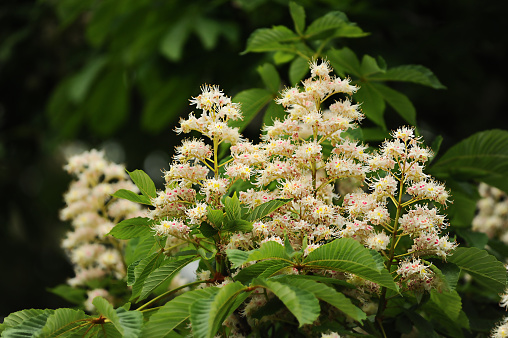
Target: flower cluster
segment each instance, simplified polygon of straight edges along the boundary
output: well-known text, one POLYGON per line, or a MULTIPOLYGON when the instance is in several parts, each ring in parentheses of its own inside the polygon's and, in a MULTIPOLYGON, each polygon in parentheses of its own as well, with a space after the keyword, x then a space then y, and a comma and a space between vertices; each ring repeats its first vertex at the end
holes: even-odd
MULTIPOLYGON (((110 277, 117 279, 122 279, 126 272, 122 256, 123 243, 107 235, 116 223, 124 219, 140 216, 142 212, 139 204, 125 200, 114 198, 110 195, 120 189, 137 190, 136 186, 131 182, 123 166, 106 160, 102 151, 92 150, 79 155, 72 156, 64 168, 67 172, 75 177, 64 197, 66 207, 60 211, 60 218, 65 221, 71 221, 72 229, 67 234, 62 244, 74 266, 76 276, 68 280, 68 284, 74 287, 86 287, 90 282, 104 279, 110 277)), ((88 292, 89 300, 85 304, 88 311, 94 310, 91 301, 97 295, 110 298, 107 290, 95 289, 88 292)))
POLYGON ((477 204, 477 214, 472 222, 473 230, 483 232, 490 238, 498 238, 508 245, 508 196, 502 191, 494 187, 489 186, 484 183, 480 183, 479 187, 479 191, 481 198, 477 204))

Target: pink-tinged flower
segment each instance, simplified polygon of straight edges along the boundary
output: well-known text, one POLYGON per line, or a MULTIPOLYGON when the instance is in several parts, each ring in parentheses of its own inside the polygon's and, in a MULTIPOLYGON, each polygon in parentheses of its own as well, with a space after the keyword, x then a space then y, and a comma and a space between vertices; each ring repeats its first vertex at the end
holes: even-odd
POLYGON ((158 224, 155 225, 151 228, 156 231, 156 235, 161 236, 170 236, 181 237, 189 233, 190 230, 189 227, 180 220, 174 219, 170 221, 162 221, 158 224))
POLYGON ((370 248, 371 249, 378 251, 385 250, 387 247, 390 241, 390 237, 383 232, 385 231, 383 231, 379 233, 373 233, 365 240, 366 244, 366 246, 370 248))

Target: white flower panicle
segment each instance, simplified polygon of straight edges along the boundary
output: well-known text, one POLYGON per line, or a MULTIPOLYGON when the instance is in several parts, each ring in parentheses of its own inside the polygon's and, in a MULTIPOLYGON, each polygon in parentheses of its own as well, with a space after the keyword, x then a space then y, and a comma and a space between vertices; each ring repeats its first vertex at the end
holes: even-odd
MULTIPOLYGON (((99 281, 107 277, 115 279, 122 279, 126 273, 122 255, 123 242, 107 235, 114 225, 124 219, 140 216, 143 214, 139 204, 125 200, 116 199, 110 195, 122 188, 137 192, 137 188, 129 179, 124 166, 110 162, 105 157, 103 151, 91 150, 78 155, 72 156, 64 167, 67 172, 73 175, 75 179, 71 183, 69 189, 64 196, 66 207, 60 211, 60 218, 65 221, 71 221, 72 229, 67 234, 62 244, 74 266, 76 276, 68 280, 68 284, 74 287, 86 287, 88 282, 99 281)), ((107 290, 103 289, 88 290, 88 299, 85 303, 85 308, 89 311, 93 311, 92 301, 95 296, 99 295, 108 299, 112 299, 107 290)))

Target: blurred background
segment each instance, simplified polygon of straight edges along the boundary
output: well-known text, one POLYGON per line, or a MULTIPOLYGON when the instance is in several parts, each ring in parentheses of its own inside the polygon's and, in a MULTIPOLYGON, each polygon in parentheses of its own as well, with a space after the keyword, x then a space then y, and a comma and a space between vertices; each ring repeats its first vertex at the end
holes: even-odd
MULTIPOLYGON (((263 86, 255 67, 272 60, 268 54, 240 54, 245 48, 247 38, 255 29, 277 25, 293 27, 286 0, 201 0, 187 1, 139 0, 135 1, 93 0, 49 0, 41 1, 5 0, 0 3, 0 182, 2 198, 0 213, 0 285, 2 294, 0 317, 25 308, 52 308, 70 305, 46 290, 73 276, 72 269, 59 245, 70 225, 58 220, 58 215, 70 178, 62 169, 66 155, 73 151, 95 148, 104 149, 111 160, 126 164, 128 170, 143 169, 161 186, 161 168, 168 168, 174 147, 182 139, 173 132, 179 117, 189 114, 188 98, 199 94, 201 83, 219 84, 230 97, 244 89, 263 86)), ((420 64, 430 69, 448 89, 438 90, 411 84, 392 86, 408 96, 416 107, 418 127, 428 137, 444 136, 442 150, 478 131, 495 128, 508 129, 508 87, 507 79, 508 41, 505 1, 424 1, 410 0, 402 3, 384 0, 302 0, 297 2, 305 7, 308 22, 333 10, 343 10, 352 21, 371 34, 367 37, 340 41, 341 46, 348 46, 358 54, 382 55, 389 66, 420 64)), ((248 138, 257 139, 260 122, 255 121, 245 132, 248 138)), ((387 119, 389 129, 401 125, 403 120, 387 119)), ((278 67, 283 79, 287 81, 287 66, 278 67)))

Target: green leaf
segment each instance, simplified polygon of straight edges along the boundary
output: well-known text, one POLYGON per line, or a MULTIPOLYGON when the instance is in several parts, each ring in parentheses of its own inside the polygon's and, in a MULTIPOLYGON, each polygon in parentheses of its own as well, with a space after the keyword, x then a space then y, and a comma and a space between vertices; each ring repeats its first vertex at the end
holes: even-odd
POLYGON ((139 297, 138 301, 145 299, 149 294, 159 286, 168 280, 172 279, 176 275, 180 272, 180 270, 190 263, 196 259, 196 257, 189 258, 180 260, 167 260, 158 268, 151 273, 146 279, 139 297))
POLYGON ((304 77, 309 71, 309 65, 308 60, 303 58, 304 57, 297 57, 291 62, 289 70, 289 80, 291 85, 297 85, 304 77))
POLYGON ((194 22, 194 30, 202 42, 203 46, 206 50, 210 50, 216 46, 221 30, 221 26, 219 22, 212 20, 208 19, 205 17, 198 17, 194 22))
POLYGON ((273 95, 271 92, 264 89, 259 89, 255 88, 243 91, 234 96, 232 100, 233 102, 241 104, 241 109, 243 113, 244 119, 230 122, 230 126, 238 128, 240 132, 244 130, 250 122, 258 113, 265 106, 273 99, 273 95))
MULTIPOLYGON (((27 309, 19 311, 10 314, 2 320, 4 321, 0 326, 0 332, 15 327, 19 326, 23 323, 31 319, 43 315, 37 319, 33 319, 36 321, 32 323, 40 322, 42 318, 46 318, 53 313, 54 310, 48 309, 27 309)), ((2 333, 2 337, 6 334, 2 333)), ((33 324, 27 325, 29 326, 33 324)))
POLYGON ((139 195, 131 191, 125 189, 121 189, 112 194, 113 198, 114 197, 125 199, 133 202, 147 205, 151 205, 150 201, 147 197, 143 195, 139 195))
POLYGON ((446 89, 445 85, 442 85, 435 75, 427 68, 420 65, 404 65, 401 66, 390 68, 383 73, 379 73, 371 76, 368 78, 373 81, 375 80, 380 81, 396 81, 411 82, 431 87, 435 89, 446 89))
POLYGON ((141 119, 141 125, 144 130, 153 133, 158 133, 170 128, 174 121, 180 116, 181 112, 188 104, 188 97, 192 94, 191 90, 194 79, 190 76, 176 76, 167 80, 167 81, 159 86, 152 92, 145 94, 146 103, 143 108, 141 119))
POLYGON ((238 274, 237 274, 234 279, 245 284, 249 284, 253 279, 259 277, 268 278, 273 276, 277 274, 287 268, 293 265, 289 261, 271 260, 266 260, 254 264, 244 268, 240 270, 238 274))
POLYGON ((318 299, 314 295, 313 293, 293 285, 289 285, 273 281, 260 279, 255 279, 252 284, 262 286, 273 292, 284 304, 287 308, 297 319, 300 327, 306 324, 312 324, 318 317, 320 313, 320 308, 318 299))
POLYGON ((153 198, 157 196, 155 185, 151 179, 144 171, 140 170, 135 170, 132 172, 128 172, 128 173, 132 180, 140 190, 143 195, 148 199, 153 198))
POLYGON ((270 63, 266 63, 261 66, 257 66, 257 70, 261 77, 265 85, 272 93, 276 93, 278 92, 281 80, 279 75, 274 65, 270 63))
POLYGON ((68 90, 69 99, 75 103, 80 104, 84 100, 92 85, 97 76, 107 63, 107 58, 103 56, 99 56, 89 61, 77 74, 73 76, 68 90))
POLYGON ((323 38, 322 33, 326 33, 327 31, 334 30, 343 26, 346 25, 348 20, 345 14, 339 11, 334 11, 327 14, 317 19, 311 23, 305 32, 306 39, 319 38, 323 38))
POLYGON ((225 210, 227 219, 231 221, 236 220, 241 218, 241 209, 240 202, 236 194, 236 193, 231 197, 227 196, 224 201, 225 210))
POLYGON ((290 12, 291 16, 294 23, 295 29, 295 31, 299 34, 297 35, 302 35, 305 29, 305 11, 304 7, 299 5, 296 3, 292 1, 291 0, 289 4, 290 12))
POLYGON ((272 213, 278 209, 279 208, 290 202, 293 199, 276 199, 269 201, 262 204, 254 208, 250 214, 248 215, 247 220, 252 221, 256 221, 272 213))
POLYGON ((204 237, 209 238, 210 238, 216 235, 219 231, 219 230, 213 227, 209 224, 205 222, 202 222, 199 228, 200 231, 204 237))
POLYGON ((135 281, 132 287, 132 294, 129 300, 133 300, 139 296, 144 286, 146 278, 155 270, 160 266, 165 256, 160 253, 162 252, 156 252, 151 255, 141 260, 134 270, 135 277, 135 281))
POLYGON ((488 288, 493 292, 500 293, 504 292, 506 285, 506 269, 503 264, 493 256, 487 253, 487 251, 476 248, 468 248, 458 247, 452 255, 447 257, 448 261, 457 265, 465 272, 469 273, 478 283, 488 288))
POLYGON ((191 23, 188 15, 183 15, 175 24, 169 25, 169 29, 162 39, 159 48, 161 53, 167 58, 171 61, 176 62, 180 60, 182 56, 183 52, 183 48, 186 41, 190 33, 191 29, 191 23))
POLYGON ((237 307, 241 304, 235 301, 235 299, 246 287, 238 282, 236 282, 222 286, 217 293, 206 299, 200 299, 193 303, 190 308, 190 317, 192 325, 194 338, 195 337, 213 338, 223 322, 229 314, 236 310, 232 305, 235 303, 237 307))
POLYGON ((361 68, 360 63, 355 53, 350 49, 346 47, 340 49, 333 49, 327 52, 327 56, 336 73, 337 73, 343 77, 347 74, 353 75, 359 77, 361 76, 361 68))
POLYGON ((439 153, 443 139, 444 138, 440 135, 436 136, 431 145, 431 148, 433 152, 434 156, 432 157, 427 165, 429 165, 436 157, 439 153))
POLYGON ((504 130, 495 129, 477 133, 466 139, 461 141, 452 147, 440 158, 434 162, 430 170, 433 176, 442 176, 443 178, 452 177, 463 180, 474 179, 488 183, 491 181, 499 183, 499 188, 506 188, 503 184, 508 178, 508 131, 504 130), (496 178, 501 179, 496 182, 496 178))
POLYGON ((361 63, 360 70, 363 77, 366 77, 370 75, 382 72, 385 72, 380 67, 378 64, 376 59, 368 55, 364 55, 361 63))
POLYGON ((165 243, 166 238, 152 235, 149 235, 144 237, 138 238, 134 238, 128 241, 125 251, 125 256, 126 264, 128 265, 135 261, 139 260, 156 251, 163 247, 165 243))
POLYGON ((103 316, 109 319, 117 329, 119 332, 123 334, 123 329, 119 324, 119 318, 117 313, 114 309, 113 307, 107 300, 100 296, 96 296, 92 301, 92 303, 95 307, 98 313, 103 316))
POLYGON ((385 101, 406 121, 412 125, 416 125, 416 111, 413 105, 406 95, 403 94, 384 85, 376 83, 370 84, 380 93, 385 101))
POLYGON ((435 290, 431 290, 430 294, 431 296, 430 300, 425 306, 426 308, 432 310, 428 313, 439 313, 439 316, 444 316, 448 318, 453 322, 457 320, 459 316, 462 309, 462 305, 461 298, 458 293, 454 290, 450 292, 438 292, 435 290))
POLYGON ((90 316, 88 316, 81 310, 77 310, 65 308, 61 308, 54 311, 54 313, 50 316, 48 318, 45 325, 40 334, 40 336, 45 337, 60 337, 64 335, 73 331, 84 324, 83 319, 90 318, 90 316))
POLYGON ((193 290, 176 297, 161 307, 159 311, 152 315, 149 320, 145 325, 143 329, 143 337, 166 337, 177 327, 189 319, 190 315, 190 306, 199 299, 206 299, 217 293, 219 289, 215 287, 209 287, 209 288, 193 290))
POLYGON ((239 219, 235 219, 237 220, 230 221, 221 229, 222 231, 237 232, 251 232, 253 228, 253 223, 245 220, 239 219))
POLYGON ((273 125, 273 121, 277 119, 280 121, 284 120, 287 114, 282 106, 278 104, 274 101, 273 101, 269 103, 268 108, 267 108, 263 118, 263 124, 269 126, 273 125))
POLYGON ((252 33, 248 39, 247 44, 246 50, 242 54, 250 52, 259 52, 274 51, 285 48, 283 43, 291 41, 296 41, 297 35, 292 31, 288 28, 284 26, 275 26, 272 28, 264 28, 258 29, 252 33))
POLYGON ((295 54, 294 53, 278 51, 274 53, 273 58, 274 63, 277 65, 283 64, 289 62, 295 58, 295 54))
POLYGON ((151 225, 153 225, 153 221, 149 218, 141 217, 134 218, 128 219, 122 221, 114 226, 108 234, 118 239, 129 239, 138 237, 142 237, 147 235, 152 234, 151 225))
POLYGON ((40 310, 43 311, 37 314, 30 312, 32 313, 25 312, 22 319, 19 323, 14 326, 9 326, 5 328, 2 332, 2 337, 13 338, 30 337, 34 337, 39 335, 46 323, 48 318, 54 310, 40 310))
POLYGON ((50 288, 47 290, 59 296, 72 303, 77 304, 82 304, 86 299, 86 290, 78 288, 75 288, 65 284, 61 284, 53 288, 50 288))
POLYGON ((260 246, 260 248, 252 250, 247 252, 235 249, 227 249, 226 252, 229 259, 233 264, 233 268, 237 268, 245 263, 253 261, 259 261, 269 259, 284 260, 288 261, 289 258, 286 253, 285 247, 274 241, 267 241, 260 246))
POLYGON ((379 91, 370 83, 362 83, 360 88, 353 96, 355 100, 361 103, 362 112, 371 120, 375 123, 380 126, 384 129, 386 129, 385 121, 383 117, 385 109, 385 102, 383 97, 379 91))
POLYGON ((216 210, 209 206, 207 208, 207 217, 210 222, 216 227, 220 229, 222 226, 224 222, 224 214, 222 210, 216 210))
POLYGON ((133 262, 128 266, 127 273, 127 284, 128 286, 132 286, 135 282, 136 277, 135 276, 135 269, 141 260, 141 259, 138 260, 133 262))
POLYGON ((383 141, 383 140, 391 138, 390 134, 385 130, 378 128, 361 128, 363 133, 363 140, 366 141, 383 141))
POLYGON ((128 95, 128 89, 124 79, 124 69, 119 67, 109 71, 99 78, 97 83, 92 88, 92 90, 84 104, 87 110, 87 121, 93 130, 103 136, 110 135, 120 127, 126 119, 128 115, 129 106, 128 95))
POLYGON ((351 300, 331 287, 319 282, 308 279, 300 279, 282 278, 277 280, 285 284, 292 285, 304 290, 311 292, 317 298, 328 303, 333 306, 334 306, 350 317, 357 321, 361 321, 367 318, 367 315, 360 309, 351 302, 351 300))
POLYGON ((380 269, 372 253, 358 242, 350 238, 337 239, 314 250, 304 260, 303 265, 307 268, 318 268, 337 271, 348 272, 386 287, 392 290, 399 291, 391 276, 385 268, 380 269))
POLYGON ((119 326, 123 328, 123 337, 136 338, 141 336, 143 321, 143 314, 139 311, 129 311, 122 307, 116 309, 119 321, 119 326))

